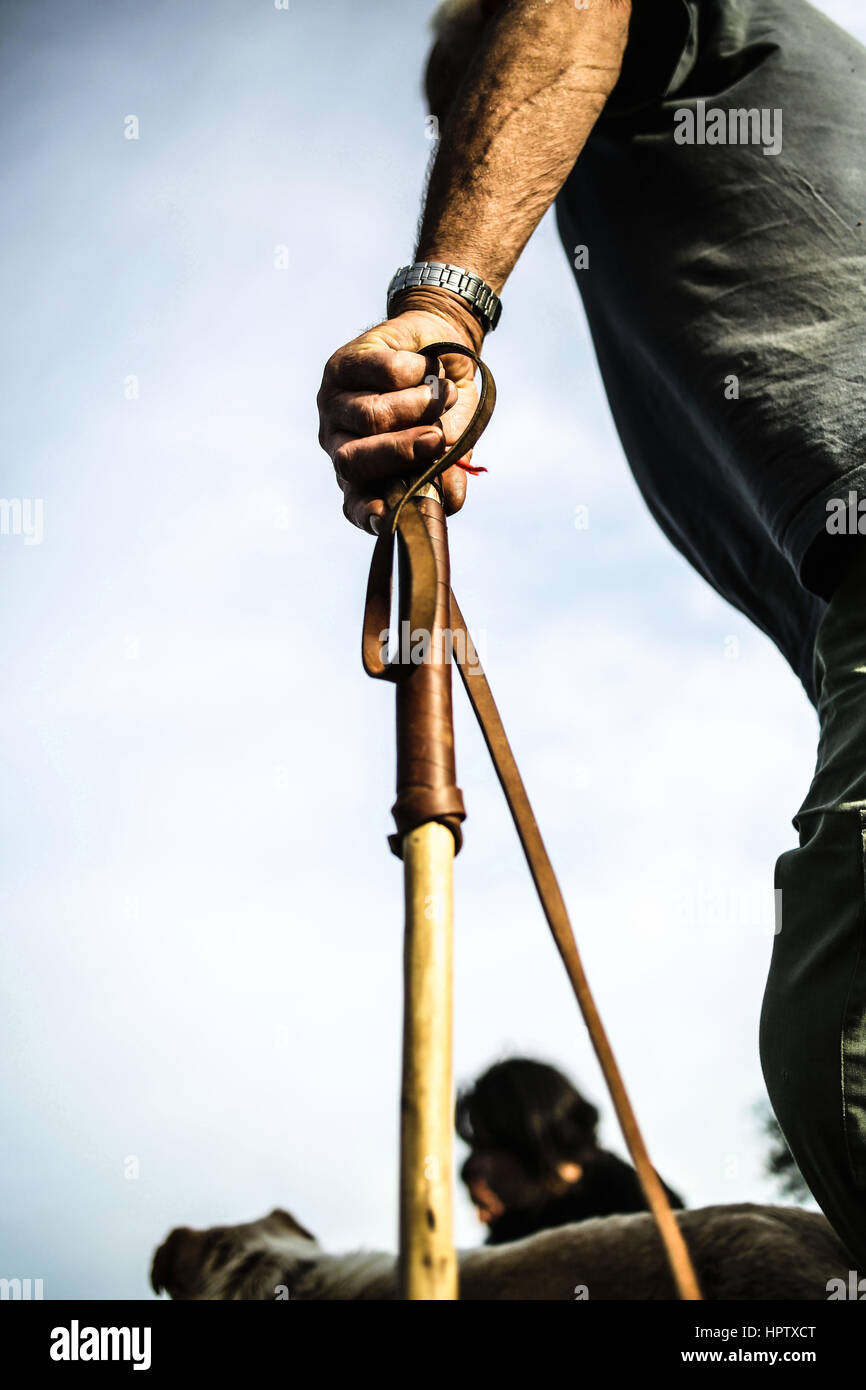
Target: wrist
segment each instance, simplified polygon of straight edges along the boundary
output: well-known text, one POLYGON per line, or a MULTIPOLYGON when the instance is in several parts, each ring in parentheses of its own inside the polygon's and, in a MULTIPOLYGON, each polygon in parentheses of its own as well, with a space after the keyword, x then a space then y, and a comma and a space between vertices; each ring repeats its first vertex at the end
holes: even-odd
POLYGON ((427 286, 409 288, 398 292, 392 297, 390 307, 390 318, 408 311, 429 313, 439 319, 443 319, 453 326, 454 336, 465 343, 479 356, 486 332, 480 322, 467 304, 460 297, 445 289, 427 286))

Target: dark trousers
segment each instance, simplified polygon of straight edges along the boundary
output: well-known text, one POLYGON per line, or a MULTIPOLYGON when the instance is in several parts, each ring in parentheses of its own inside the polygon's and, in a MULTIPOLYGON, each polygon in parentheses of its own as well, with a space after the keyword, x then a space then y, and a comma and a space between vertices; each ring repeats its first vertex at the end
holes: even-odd
POLYGON ((866 543, 829 534, 827 503, 866 493, 866 175, 866 50, 803 0, 635 0, 624 74, 556 203, 559 229, 582 296, 614 418, 637 483, 665 534, 718 591, 774 639, 819 707, 821 735, 815 779, 797 819, 801 845, 778 863, 781 912, 761 1024, 761 1054, 768 1089, 783 1130, 813 1193, 866 1275, 866 683, 866 561, 836 587, 843 549, 866 543), (730 137, 732 111, 778 120, 779 148, 730 137), (675 133, 683 120, 699 126, 710 109, 729 122, 725 141, 680 140, 675 133))
POLYGON ((761 1020, 760 1047, 765 1079, 776 1114, 804 1177, 861 1271, 866 1273, 866 555, 857 562, 832 599, 819 629, 815 657, 820 733, 816 770, 809 792, 795 820, 801 846, 779 857, 775 887, 781 890, 781 905, 761 1020))

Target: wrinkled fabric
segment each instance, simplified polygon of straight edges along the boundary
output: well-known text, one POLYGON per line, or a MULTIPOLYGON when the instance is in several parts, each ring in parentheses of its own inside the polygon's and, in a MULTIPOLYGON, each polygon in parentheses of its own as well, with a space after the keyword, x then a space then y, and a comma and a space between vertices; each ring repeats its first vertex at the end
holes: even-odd
POLYGON ((866 559, 860 558, 834 595, 818 630, 815 654, 815 677, 821 731, 814 780, 795 820, 800 846, 780 857, 776 869, 776 888, 781 891, 781 907, 761 1017, 760 1046, 765 1081, 782 1129, 809 1186, 862 1272, 866 1272, 866 559))
POLYGON ((866 49, 803 0, 636 0, 622 79, 556 202, 558 226, 570 263, 584 246, 589 266, 575 270, 611 407, 632 471, 650 510, 672 542, 715 588, 775 641, 815 701, 812 657, 817 629, 851 546, 827 543, 827 502, 866 486, 866 49), (752 108, 781 113, 781 152, 765 155, 763 144, 676 144, 679 113, 752 108))

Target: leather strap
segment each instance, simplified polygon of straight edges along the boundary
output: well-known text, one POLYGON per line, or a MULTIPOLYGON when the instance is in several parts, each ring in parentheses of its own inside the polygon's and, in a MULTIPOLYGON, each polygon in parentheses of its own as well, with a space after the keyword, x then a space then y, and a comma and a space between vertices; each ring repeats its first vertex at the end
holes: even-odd
POLYGON ((451 625, 454 635, 462 634, 462 641, 455 641, 453 646, 463 684, 477 719, 507 803, 547 921, 583 1017, 648 1206, 655 1219, 681 1299, 696 1300, 702 1297, 685 1242, 663 1187, 651 1161, 629 1097, 583 967, 569 915, 489 685, 453 592, 451 596, 451 625))
POLYGON ((398 683, 398 798, 394 809, 399 833, 389 840, 396 854, 405 831, 435 819, 449 825, 460 848, 460 824, 465 814, 460 791, 455 785, 451 700, 450 666, 438 647, 435 661, 417 666, 406 660, 405 649, 395 663, 383 661, 380 636, 389 626, 395 536, 399 538, 401 609, 413 629, 429 633, 447 628, 463 682, 500 782, 553 939, 564 965, 603 1074, 630 1155, 662 1241, 679 1297, 688 1301, 702 1298, 689 1253, 661 1182, 653 1166, 610 1043, 585 974, 567 909, 486 677, 450 585, 444 514, 439 500, 428 495, 410 503, 479 438, 492 413, 496 390, 489 370, 474 353, 458 343, 435 343, 424 350, 427 354, 464 353, 474 361, 483 375, 477 411, 459 440, 409 486, 398 485, 389 496, 389 522, 376 540, 368 584, 362 644, 365 670, 372 676, 398 683))

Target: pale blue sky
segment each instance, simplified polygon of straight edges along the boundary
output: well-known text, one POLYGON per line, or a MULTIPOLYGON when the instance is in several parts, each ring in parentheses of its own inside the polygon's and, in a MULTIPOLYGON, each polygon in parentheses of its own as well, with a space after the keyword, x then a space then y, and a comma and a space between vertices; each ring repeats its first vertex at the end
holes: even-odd
MULTIPOLYGON (((170 1226, 248 1220, 281 1203, 334 1248, 395 1244, 402 873, 386 847, 393 780, 391 692, 363 677, 358 634, 370 540, 344 524, 328 461, 316 446, 315 395, 325 357, 381 313, 388 276, 410 256, 428 146, 419 84, 428 0, 292 0, 288 14, 267 1, 46 3, 4 8, 3 494, 44 500, 44 543, 2 535, 2 885, 3 1143, 0 1275, 43 1278, 46 1297, 147 1297, 149 1254, 170 1226), (124 139, 126 116, 138 116, 140 139, 124 139)), ((484 636, 488 671, 570 904, 587 965, 659 1170, 694 1203, 771 1197, 751 1107, 762 1095, 756 1026, 770 947, 773 867, 812 772, 816 717, 776 650, 696 577, 656 530, 632 483, 607 412, 574 285, 548 216, 508 285, 503 325, 486 348, 501 402, 477 459, 489 468, 451 529, 455 588, 471 626, 484 636), (589 506, 589 529, 574 528, 576 507, 589 506)), ((462 1082, 505 1051, 529 1052, 563 1065, 606 1111, 605 1139, 621 1150, 596 1069, 481 743, 457 694, 458 766, 470 817, 457 870, 456 1068, 462 1082)), ((861 4, 821 5, 866 39, 861 4)), ((481 1234, 461 1194, 457 1229, 465 1244, 481 1234)))

